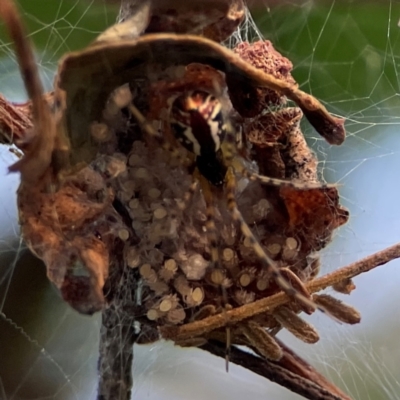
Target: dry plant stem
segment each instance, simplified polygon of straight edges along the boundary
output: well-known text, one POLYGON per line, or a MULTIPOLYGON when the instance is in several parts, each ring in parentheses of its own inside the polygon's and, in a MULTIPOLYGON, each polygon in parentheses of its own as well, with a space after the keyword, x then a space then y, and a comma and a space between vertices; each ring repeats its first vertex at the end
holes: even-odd
POLYGON ((29 98, 32 100, 34 117, 39 121, 43 117, 41 104, 43 91, 39 76, 36 72, 37 70, 36 63, 30 42, 26 39, 27 35, 24 29, 17 10, 13 1, 7 0, 2 0, 0 3, 0 13, 5 23, 11 38, 14 44, 20 70, 29 98))
MULTIPOLYGON (((290 298, 285 294, 281 292, 267 298, 259 300, 253 303, 198 321, 184 325, 180 327, 163 327, 159 329, 165 339, 182 340, 195 336, 199 336, 216 329, 226 326, 228 324, 234 324, 258 314, 265 312, 269 312, 273 309, 290 301, 290 298)), ((314 293, 370 270, 400 257, 400 243, 373 254, 338 270, 309 282, 306 287, 310 293, 314 293)))
POLYGON ((120 314, 114 306, 106 308, 102 313, 102 323, 100 331, 100 337, 98 371, 99 380, 97 400, 109 400, 113 399, 124 400, 131 400, 132 376, 133 347, 136 337, 134 330, 134 318, 121 318, 120 314))
POLYGON ((56 123, 46 101, 46 96, 43 96, 43 91, 34 55, 30 41, 27 39, 27 35, 14 2, 10 0, 2 0, 0 3, 0 15, 14 44, 16 54, 22 78, 32 106, 32 116, 34 129, 31 133, 30 138, 24 138, 28 147, 26 156, 13 165, 8 168, 11 172, 21 171, 21 182, 29 186, 35 186, 43 176, 47 174, 52 161, 57 132, 56 131, 56 123))
MULTIPOLYGON (((241 350, 234 346, 230 349, 229 361, 238 365, 285 387, 293 392, 298 394, 309 400, 351 400, 347 395, 341 396, 297 374, 292 372, 276 363, 259 357, 241 350)), ((225 345, 216 341, 210 341, 200 348, 220 357, 225 358, 225 345)), ((265 399, 269 398, 266 392, 265 399)))
POLYGON ((134 282, 129 268, 126 272, 121 256, 123 252, 123 248, 121 243, 114 248, 113 252, 114 256, 111 262, 113 265, 113 271, 107 282, 104 291, 107 303, 106 307, 102 310, 102 320, 100 332, 98 371, 98 389, 97 400, 130 400, 133 382, 132 375, 132 365, 134 356, 133 351, 133 346, 137 339, 134 326, 136 311, 128 313, 124 310, 124 305, 127 300, 126 286, 118 284, 123 280, 127 285, 131 284, 134 288, 134 282))
POLYGON ((26 105, 18 105, 8 102, 4 97, 0 95, 0 143, 3 144, 10 145, 14 143, 18 143, 23 137, 27 129, 29 129, 33 127, 31 119, 26 109, 26 105))
POLYGON ((329 381, 314 368, 303 359, 294 352, 281 341, 277 337, 275 339, 283 351, 283 357, 276 363, 295 374, 315 383, 316 384, 322 387, 326 390, 333 393, 336 396, 344 400, 352 400, 349 396, 343 392, 329 381))

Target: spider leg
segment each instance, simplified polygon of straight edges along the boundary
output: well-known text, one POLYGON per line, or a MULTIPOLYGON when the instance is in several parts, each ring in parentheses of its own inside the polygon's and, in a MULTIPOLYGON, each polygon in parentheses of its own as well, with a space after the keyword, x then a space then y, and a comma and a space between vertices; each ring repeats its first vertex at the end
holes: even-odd
POLYGON ((300 190, 323 189, 338 187, 334 184, 328 184, 317 182, 299 182, 265 176, 259 174, 248 169, 237 156, 236 143, 236 135, 230 122, 226 122, 225 129, 226 134, 223 154, 227 166, 234 166, 235 171, 252 181, 258 181, 264 184, 280 187, 288 187, 300 190))
MULTIPOLYGON (((228 210, 231 214, 234 221, 237 221, 244 236, 248 239, 259 258, 267 270, 281 289, 289 296, 296 299, 299 303, 304 305, 308 309, 314 310, 317 309, 326 314, 330 315, 324 308, 316 305, 312 299, 308 298, 293 288, 280 272, 279 268, 276 264, 266 253, 252 232, 238 208, 235 195, 237 183, 236 182, 235 169, 237 166, 236 136, 233 127, 229 121, 225 125, 225 139, 223 151, 225 162, 228 167, 225 180, 225 187, 227 191, 227 202, 228 210)), ((291 182, 283 180, 276 180, 273 178, 263 177, 263 178, 272 180, 264 183, 276 184, 274 182, 282 182, 290 185, 291 182)), ((256 179, 263 176, 255 174, 252 179, 256 179)))
MULTIPOLYGON (((204 176, 198 173, 198 179, 201 185, 206 205, 206 227, 209 238, 211 258, 212 268, 211 280, 220 286, 222 294, 222 309, 224 313, 229 306, 227 292, 223 282, 225 277, 224 271, 220 266, 220 262, 218 240, 217 230, 215 222, 215 208, 213 200, 213 195, 210 184, 204 176)), ((227 373, 229 370, 229 359, 231 344, 231 330, 229 326, 225 326, 226 336, 225 361, 227 373)))
MULTIPOLYGON (((213 199, 213 196, 210 185, 206 179, 200 174, 196 174, 198 179, 200 183, 203 195, 206 205, 206 222, 205 224, 209 238, 210 248, 210 252, 213 271, 219 266, 219 253, 217 235, 217 231, 215 222, 216 216, 213 199)), ((219 280, 223 276, 219 274, 215 274, 213 281, 215 283, 220 283, 219 280)))
POLYGON ((264 184, 271 185, 279 187, 289 187, 295 189, 301 190, 322 189, 337 187, 337 185, 333 184, 328 184, 317 182, 298 182, 294 181, 275 178, 270 177, 261 175, 251 171, 244 167, 241 171, 242 175, 252 181, 258 181, 264 184))
MULTIPOLYGON (((170 153, 172 158, 177 160, 178 164, 184 165, 186 161, 185 157, 179 152, 178 148, 174 146, 154 129, 153 125, 149 122, 137 107, 131 102, 128 106, 128 108, 132 115, 136 120, 143 132, 144 132, 161 143, 162 148, 167 152, 170 153)), ((183 201, 177 202, 177 206, 180 211, 181 212, 185 211, 191 199, 195 193, 199 182, 195 179, 186 192, 183 197, 183 201)), ((170 215, 171 221, 178 221, 178 216, 176 210, 172 210, 170 215)))
MULTIPOLYGON (((248 239, 259 258, 262 262, 266 269, 274 279, 278 286, 289 296, 293 298, 310 310, 318 310, 339 322, 325 307, 316 304, 312 299, 307 297, 294 288, 290 284, 281 273, 279 268, 275 262, 268 256, 252 232, 238 208, 235 193, 237 184, 236 181, 235 170, 238 169, 242 174, 245 169, 237 156, 236 139, 236 133, 231 123, 227 121, 224 126, 225 130, 225 139, 223 149, 223 155, 227 170, 225 181, 225 187, 227 191, 227 205, 233 219, 240 224, 240 228, 244 236, 248 239)), ((257 179, 265 183, 280 186, 289 186, 302 190, 316 188, 310 187, 308 183, 304 183, 294 184, 289 181, 266 177, 249 172, 249 179, 255 180, 257 179)), ((318 184, 317 188, 329 188, 331 185, 318 184)))
POLYGON ((178 202, 178 207, 182 212, 186 210, 190 201, 193 197, 196 192, 197 188, 198 188, 199 182, 197 179, 195 179, 190 186, 186 192, 184 193, 183 198, 181 202, 178 202))
POLYGON ((225 357, 225 366, 226 372, 229 372, 229 365, 231 349, 231 345, 232 341, 231 336, 231 330, 229 326, 226 326, 225 328, 226 334, 226 338, 225 357))
POLYGON ((128 108, 134 118, 135 118, 139 125, 141 129, 147 133, 149 135, 153 137, 160 138, 160 136, 154 128, 144 116, 137 108, 133 103, 128 104, 128 108))
POLYGON ((183 199, 186 204, 192 199, 196 191, 199 184, 199 183, 196 179, 190 186, 189 188, 184 195, 183 199))
POLYGON ((173 158, 177 159, 180 163, 184 164, 185 158, 182 156, 177 147, 174 146, 155 130, 153 126, 137 108, 132 102, 128 106, 129 110, 138 123, 141 129, 150 136, 158 140, 161 144, 164 150, 169 152, 173 158))
POLYGON ((313 301, 302 294, 292 287, 288 281, 282 275, 277 265, 266 253, 252 232, 250 228, 244 219, 238 208, 235 196, 236 182, 235 173, 231 165, 228 169, 226 179, 227 201, 228 210, 231 212, 232 218, 240 224, 240 228, 244 236, 248 239, 257 255, 270 275, 272 276, 278 285, 286 294, 305 306, 313 310, 317 309, 325 313, 327 313, 325 309, 316 305, 313 301))
POLYGON ((184 194, 182 199, 180 200, 176 200, 177 210, 176 208, 172 208, 170 212, 170 216, 171 224, 173 227, 176 223, 176 227, 179 223, 180 218, 178 216, 178 212, 183 213, 187 208, 197 189, 199 184, 198 180, 195 179, 184 194))
MULTIPOLYGON (((200 183, 206 204, 206 224, 207 234, 209 239, 211 260, 211 269, 212 267, 211 279, 214 283, 219 285, 221 289, 222 299, 222 308, 224 313, 229 306, 227 293, 223 281, 225 277, 223 269, 220 266, 220 261, 217 230, 215 222, 215 209, 212 191, 209 183, 205 177, 196 169, 194 175, 195 179, 184 196, 184 200, 180 207, 182 211, 185 209, 190 199, 194 194, 197 187, 200 183)), ((226 348, 225 353, 226 371, 229 372, 229 359, 231 344, 231 330, 229 326, 225 326, 226 336, 226 348)))

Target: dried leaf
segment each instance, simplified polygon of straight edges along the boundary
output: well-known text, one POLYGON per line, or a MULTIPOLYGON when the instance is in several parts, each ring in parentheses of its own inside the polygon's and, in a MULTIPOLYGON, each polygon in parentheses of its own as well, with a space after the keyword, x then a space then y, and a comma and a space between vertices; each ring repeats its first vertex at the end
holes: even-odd
POLYGON ((304 232, 308 240, 302 242, 303 247, 308 246, 314 250, 320 250, 330 238, 333 230, 347 222, 349 214, 347 210, 340 206, 338 193, 335 188, 319 189, 315 189, 304 191, 300 191, 287 187, 280 189, 280 194, 288 211, 290 227, 296 232, 304 232))
POLYGON ((18 194, 18 206, 22 234, 30 250, 45 262, 49 279, 61 290, 64 298, 73 307, 82 313, 89 314, 98 311, 103 307, 104 299, 102 290, 109 271, 110 257, 110 252, 115 240, 108 218, 112 217, 115 221, 114 225, 118 230, 118 225, 122 225, 120 218, 112 206, 112 195, 99 174, 88 167, 83 169, 76 175, 65 180, 55 193, 48 191, 46 185, 38 185, 34 187, 24 185, 20 187, 18 194))

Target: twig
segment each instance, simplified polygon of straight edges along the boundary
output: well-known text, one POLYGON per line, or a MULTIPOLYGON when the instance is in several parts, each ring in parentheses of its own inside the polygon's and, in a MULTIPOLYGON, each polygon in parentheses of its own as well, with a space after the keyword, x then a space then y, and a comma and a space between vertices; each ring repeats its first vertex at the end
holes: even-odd
MULTIPOLYGON (((286 294, 281 292, 274 295, 214 316, 178 327, 161 327, 160 332, 165 339, 183 340, 195 336, 203 335, 213 330, 226 326, 227 323, 234 324, 258 314, 268 312, 281 305, 285 304, 291 300, 286 294)), ((345 280, 356 276, 400 257, 400 243, 375 253, 338 270, 309 282, 305 285, 310 293, 314 293, 339 283, 345 280)))
MULTIPOLYGON (((285 368, 277 363, 259 357, 241 350, 234 346, 230 349, 230 361, 272 381, 310 400, 352 400, 347 395, 340 396, 313 382, 285 368)), ((216 341, 209 341, 200 348, 213 354, 220 357, 225 358, 226 354, 225 345, 216 341)), ((266 392, 265 399, 269 398, 266 392)))
POLYGON ((131 396, 132 379, 133 345, 136 339, 134 328, 134 318, 122 318, 116 307, 110 307, 102 312, 102 323, 100 333, 100 337, 98 371, 99 376, 98 395, 97 400, 109 400, 113 399, 126 400, 130 400, 131 396))
POLYGON ((107 304, 105 308, 102 312, 102 323, 100 331, 99 356, 98 369, 98 389, 97 400, 130 400, 133 382, 132 375, 132 365, 134 356, 133 351, 133 346, 138 337, 134 325, 136 312, 128 312, 124 309, 124 305, 135 302, 130 296, 135 296, 133 288, 137 286, 133 269, 125 268, 124 260, 121 256, 123 253, 123 243, 117 241, 112 251, 114 257, 111 262, 112 266, 112 271, 104 288, 104 293, 106 298, 107 304))
POLYGON ((275 339, 283 351, 283 357, 276 363, 285 369, 312 382, 337 396, 343 400, 351 400, 351 398, 336 386, 328 380, 313 367, 307 362, 299 356, 292 350, 283 343, 282 341, 275 337, 275 339))
POLYGON ((34 129, 29 138, 25 156, 14 164, 8 168, 10 172, 21 172, 21 181, 33 187, 35 187, 47 172, 49 167, 56 161, 54 151, 56 147, 60 149, 67 146, 57 138, 56 121, 47 104, 43 95, 43 90, 31 43, 28 38, 23 24, 13 0, 2 0, 0 3, 0 15, 13 42, 20 71, 26 90, 31 101, 33 125, 34 129))
POLYGON ((32 120, 26 104, 17 105, 9 102, 0 94, 0 144, 4 144, 8 145, 15 144, 22 141, 25 133, 27 129, 31 129, 33 126, 32 120))

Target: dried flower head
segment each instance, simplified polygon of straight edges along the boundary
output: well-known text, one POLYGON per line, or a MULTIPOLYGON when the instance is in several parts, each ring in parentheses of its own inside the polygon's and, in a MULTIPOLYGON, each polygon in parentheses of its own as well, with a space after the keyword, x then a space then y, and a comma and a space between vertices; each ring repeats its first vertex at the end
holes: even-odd
MULTIPOLYGON (((198 345, 219 353, 218 343, 247 346, 261 355, 263 361, 286 362, 291 352, 274 337, 283 327, 307 343, 315 343, 319 337, 315 329, 298 315, 300 311, 312 312, 316 306, 346 323, 357 323, 360 317, 355 310, 329 296, 311 294, 330 284, 343 292, 350 292, 353 272, 345 271, 334 278, 315 278, 319 268, 317 253, 331 240, 333 231, 347 221, 348 213, 340 204, 337 189, 319 181, 316 158, 305 142, 299 123, 303 114, 330 144, 341 144, 345 137, 343 120, 334 117, 314 98, 299 90, 290 73, 293 64, 275 50, 270 42, 244 43, 232 51, 217 43, 231 34, 243 17, 243 2, 219 1, 218 6, 194 8, 185 4, 179 14, 162 3, 144 2, 134 9, 122 8, 123 34, 116 26, 100 36, 97 42, 80 52, 68 54, 61 60, 54 95, 43 99, 33 59, 11 1, 2 1, 0 7, 14 40, 32 103, 33 133, 21 133, 25 157, 11 169, 22 171, 22 180, 18 195, 22 232, 29 247, 45 262, 49 276, 72 307, 85 314, 103 310, 104 341, 117 323, 130 339, 122 351, 125 364, 129 362, 133 340, 144 344, 162 337, 183 345, 198 345), (128 34, 138 16, 147 16, 128 34), (287 98, 299 107, 285 107, 287 98), (133 321, 141 325, 140 333, 135 332, 133 321), (280 106, 271 112, 270 105, 280 106)), ((108 369, 102 353, 99 369, 103 372, 108 369)), ((231 355, 234 361, 238 350, 234 348, 231 355)))

